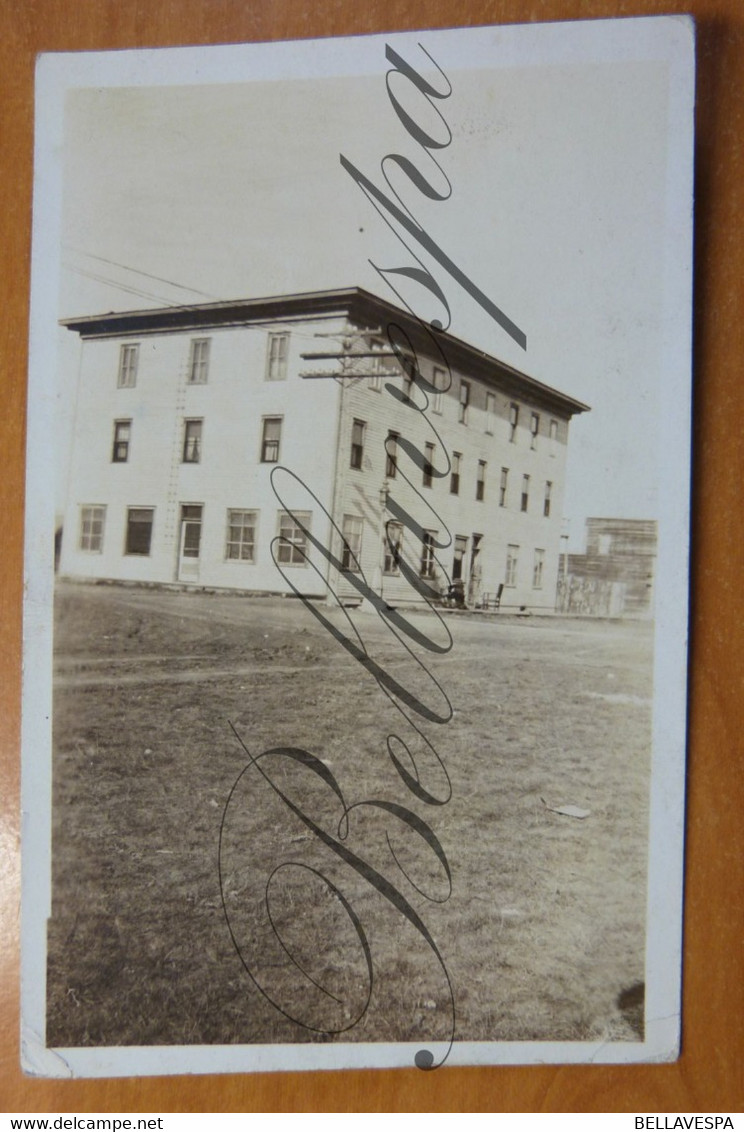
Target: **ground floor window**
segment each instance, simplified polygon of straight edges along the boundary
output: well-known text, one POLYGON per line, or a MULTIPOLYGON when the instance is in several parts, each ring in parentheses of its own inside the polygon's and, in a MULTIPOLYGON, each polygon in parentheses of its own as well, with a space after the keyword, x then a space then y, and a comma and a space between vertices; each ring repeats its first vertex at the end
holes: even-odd
POLYGON ((83 505, 81 509, 80 544, 80 550, 96 553, 101 553, 102 547, 106 509, 104 505, 83 505))
POLYGON ((310 529, 311 512, 295 512, 291 514, 284 512, 279 512, 279 539, 276 556, 277 560, 280 564, 301 565, 306 565, 306 560, 308 540, 305 531, 310 529))
POLYGON ((533 589, 542 589, 544 568, 545 552, 543 549, 536 549, 535 552, 533 570, 533 589))
POLYGON ((342 529, 343 542, 342 547, 342 569, 346 571, 359 572, 361 568, 360 563, 363 527, 363 519, 359 516, 344 515, 342 529))
POLYGON ((127 512, 127 524, 125 554, 130 555, 139 555, 146 556, 150 554, 152 530, 154 515, 154 508, 129 508, 127 512))
POLYGON ((434 546, 438 533, 436 530, 425 530, 423 533, 422 543, 421 566, 420 572, 422 578, 433 578, 435 561, 434 546))
POLYGON ((403 532, 403 523, 389 521, 386 525, 384 539, 384 573, 388 575, 395 575, 399 574, 403 532))
POLYGON ((505 582, 506 586, 512 587, 516 586, 519 546, 511 544, 507 547, 505 582))
POLYGON ((227 514, 226 559, 248 562, 254 562, 257 519, 257 512, 253 511, 230 509, 227 514))

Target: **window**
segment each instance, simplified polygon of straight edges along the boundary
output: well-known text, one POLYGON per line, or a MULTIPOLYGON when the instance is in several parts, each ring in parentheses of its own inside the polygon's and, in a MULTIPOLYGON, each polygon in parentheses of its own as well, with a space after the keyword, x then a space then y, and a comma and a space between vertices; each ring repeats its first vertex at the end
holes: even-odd
POLYGON ((193 419, 184 421, 184 440, 183 447, 182 462, 187 463, 199 463, 201 458, 202 438, 202 420, 198 419, 193 419))
POLYGON ((139 344, 121 345, 120 352, 119 367, 117 383, 119 388, 130 388, 136 386, 136 381, 138 364, 139 344))
POLYGON ((523 475, 521 502, 521 512, 527 512, 528 508, 530 479, 529 475, 523 475))
POLYGON ((467 547, 468 540, 466 536, 456 535, 454 545, 454 552, 452 574, 452 582, 461 581, 463 577, 463 570, 467 547))
POLYGON ((291 514, 279 512, 279 541, 277 545, 277 559, 280 564, 306 566, 307 542, 307 536, 303 528, 309 529, 311 512, 298 512, 291 514))
POLYGON ((225 556, 227 560, 254 562, 257 519, 257 511, 230 509, 227 513, 227 532, 225 556))
POLYGON ((509 469, 502 466, 500 477, 499 502, 499 507, 505 507, 506 505, 509 469))
POLYGON ((545 553, 544 549, 535 549, 533 572, 533 589, 542 589, 545 553))
POLYGON ((150 554, 151 541, 154 513, 154 508, 129 508, 127 514, 127 521, 125 554, 146 556, 150 554))
POLYGON ((386 477, 391 479, 396 477, 397 471, 397 445, 399 434, 389 430, 385 446, 386 452, 386 462, 385 473, 386 477))
POLYGON ((420 575, 424 578, 433 578, 435 558, 434 553, 434 543, 438 534, 437 530, 424 530, 423 532, 420 575))
POLYGON ((552 481, 547 481, 545 485, 544 506, 544 517, 550 517, 552 485, 552 481))
POLYGON ((537 447, 537 440, 539 433, 539 423, 540 421, 539 414, 532 412, 531 417, 530 431, 531 433, 531 449, 535 450, 537 447))
POLYGON ((279 459, 282 417, 264 417, 262 423, 262 430, 261 453, 260 461, 264 463, 276 463, 279 459))
POLYGON ((131 420, 120 420, 114 422, 114 435, 112 457, 112 462, 127 462, 128 458, 131 433, 131 420))
POLYGON ((495 418, 495 395, 491 393, 486 393, 486 433, 492 435, 494 432, 495 418))
POLYGON ((399 567, 403 534, 403 524, 399 522, 388 521, 385 528, 384 543, 384 573, 390 575, 398 575, 399 567))
POLYGON ((486 461, 480 460, 478 463, 478 468, 476 486, 476 501, 483 501, 485 496, 485 490, 486 470, 487 466, 486 461))
POLYGON ((360 572, 360 562, 363 526, 363 519, 359 516, 344 515, 342 529, 343 540, 341 557, 343 570, 354 572, 360 572))
POLYGON ((470 400, 470 384, 461 380, 459 395, 459 408, 458 419, 460 423, 467 424, 469 402, 470 400))
POLYGON ((510 544, 507 548, 505 583, 507 587, 516 587, 519 546, 510 544))
POLYGON ((368 345, 373 354, 371 358, 366 359, 368 363, 370 376, 367 383, 369 388, 374 391, 380 392, 382 388, 382 377, 391 372, 390 365, 391 359, 385 356, 385 351, 390 352, 383 340, 373 339, 368 345))
POLYGON ((439 367, 433 367, 432 383, 437 390, 431 396, 431 404, 432 412, 442 414, 443 394, 447 382, 445 370, 439 367))
POLYGON ((551 419, 549 427, 549 435, 551 442, 556 442, 558 438, 558 423, 556 419, 551 419))
POLYGON ((80 540, 79 546, 81 550, 94 553, 100 553, 102 548, 106 509, 104 505, 85 505, 81 507, 80 540))
POLYGON ((425 445, 425 456, 423 468, 423 487, 432 487, 433 462, 435 447, 433 443, 427 442, 425 445))
POLYGON ((516 442, 516 436, 519 417, 519 406, 515 403, 511 403, 509 413, 509 441, 513 443, 516 442))
POLYGON ((193 384, 206 384, 208 377, 208 373, 210 342, 209 338, 191 340, 188 383, 193 384))
POLYGON ((364 447, 364 442, 366 426, 365 422, 355 419, 352 426, 350 465, 352 469, 361 469, 363 465, 364 447))
POLYGON ((459 495, 461 459, 461 454, 454 451, 452 455, 451 466, 450 493, 455 495, 459 495))
POLYGON ((267 360, 266 379, 273 381, 286 379, 287 373, 287 366, 289 334, 285 333, 270 333, 268 337, 267 360))

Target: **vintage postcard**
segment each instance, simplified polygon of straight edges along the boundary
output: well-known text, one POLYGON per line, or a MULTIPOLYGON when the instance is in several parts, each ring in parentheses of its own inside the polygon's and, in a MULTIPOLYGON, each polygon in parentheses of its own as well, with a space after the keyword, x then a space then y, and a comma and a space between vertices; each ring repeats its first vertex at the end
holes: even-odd
POLYGON ((69 1076, 459 1064, 671 1060, 679 1049, 686 678, 694 29, 685 17, 445 30, 258 45, 42 56, 38 65, 28 450, 23 807, 23 1065, 30 1074, 69 1076))

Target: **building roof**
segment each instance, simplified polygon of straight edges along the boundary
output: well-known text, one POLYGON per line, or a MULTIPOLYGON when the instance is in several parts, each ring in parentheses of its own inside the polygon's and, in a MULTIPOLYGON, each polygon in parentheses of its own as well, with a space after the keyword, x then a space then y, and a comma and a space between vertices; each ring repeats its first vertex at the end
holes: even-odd
MULTIPOLYGON (((413 330, 420 326, 419 320, 403 309, 359 287, 341 289, 118 312, 63 319, 62 325, 88 339, 196 331, 302 318, 345 316, 358 327, 371 327, 391 321, 413 330)), ((439 332, 436 336, 450 366, 494 385, 509 393, 529 397, 549 408, 569 416, 589 410, 589 406, 539 381, 446 332, 439 332)))

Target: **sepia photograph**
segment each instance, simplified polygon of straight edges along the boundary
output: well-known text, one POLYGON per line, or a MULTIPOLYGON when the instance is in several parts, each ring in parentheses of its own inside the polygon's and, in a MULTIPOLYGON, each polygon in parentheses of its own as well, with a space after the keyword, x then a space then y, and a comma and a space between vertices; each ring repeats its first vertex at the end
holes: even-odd
POLYGON ((685 18, 665 17, 210 48, 43 57, 38 72, 27 522, 30 559, 25 676, 24 1057, 28 1072, 68 1076, 362 1066, 672 1060, 679 1048, 689 489, 693 31, 685 18))

